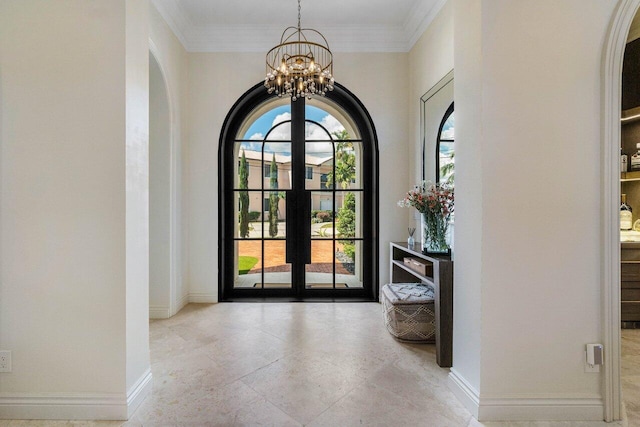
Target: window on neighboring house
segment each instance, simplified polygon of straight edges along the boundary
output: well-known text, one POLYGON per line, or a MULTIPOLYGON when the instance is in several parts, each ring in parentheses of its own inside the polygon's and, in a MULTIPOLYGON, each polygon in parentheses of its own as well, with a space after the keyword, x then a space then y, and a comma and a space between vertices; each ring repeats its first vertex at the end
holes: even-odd
POLYGON ((263 176, 266 178, 270 178, 271 174, 270 176, 271 167, 270 164, 264 164, 263 167, 263 176))
POLYGON ((270 209, 270 199, 268 198, 264 198, 263 201, 263 210, 264 212, 268 212, 270 209))
POLYGON ((328 179, 328 174, 322 174, 321 177, 320 182, 321 180, 321 189, 328 189, 327 183, 328 179))
POLYGON ((313 178, 313 167, 311 166, 306 166, 305 173, 305 178, 308 180, 312 180, 313 178))

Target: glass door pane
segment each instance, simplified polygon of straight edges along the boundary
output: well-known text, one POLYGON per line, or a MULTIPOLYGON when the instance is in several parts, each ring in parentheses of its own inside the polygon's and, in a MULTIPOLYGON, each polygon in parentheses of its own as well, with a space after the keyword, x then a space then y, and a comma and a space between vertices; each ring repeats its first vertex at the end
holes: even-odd
POLYGON ((360 250, 362 234, 360 221, 361 217, 361 198, 360 157, 361 143, 357 140, 351 140, 349 133, 341 123, 327 113, 316 107, 316 111, 325 114, 320 121, 306 123, 305 161, 306 173, 305 187, 311 194, 311 263, 305 266, 306 290, 362 288, 362 281, 358 264, 364 258, 356 256, 356 252, 360 250))
POLYGON ((292 288, 291 272, 292 270, 291 264, 286 262, 286 241, 282 240, 264 240, 263 277, 262 287, 257 284, 254 287, 271 288, 292 288))
POLYGON ((234 268, 235 274, 234 289, 292 289, 292 265, 286 261, 286 194, 291 188, 291 149, 290 134, 290 123, 281 122, 270 130, 265 140, 237 140, 235 147, 237 171, 234 193, 236 212, 238 221, 234 235, 235 245, 234 268))
POLYGON ((256 283, 262 283, 262 246, 259 240, 244 240, 235 242, 236 250, 236 258, 235 262, 236 268, 236 279, 234 283, 234 288, 249 288, 254 287, 256 283))
MULTIPOLYGON (((321 240, 313 239, 311 245, 311 264, 307 264, 305 270, 305 280, 307 289, 334 289, 334 276, 336 264, 334 245, 333 239, 325 239, 321 240)), ((346 284, 340 282, 337 287, 346 287, 346 284)))
POLYGON ((285 241, 265 240, 245 240, 236 242, 236 248, 237 258, 236 262, 237 268, 237 276, 233 288, 291 288, 291 264, 287 263, 285 257, 285 241))

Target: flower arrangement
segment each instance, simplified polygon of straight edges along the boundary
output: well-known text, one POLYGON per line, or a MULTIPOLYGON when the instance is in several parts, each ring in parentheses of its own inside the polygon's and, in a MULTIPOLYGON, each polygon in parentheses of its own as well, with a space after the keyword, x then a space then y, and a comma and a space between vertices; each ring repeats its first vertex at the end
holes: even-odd
POLYGON ((407 192, 405 198, 398 202, 399 207, 412 207, 423 214, 423 252, 432 253, 446 253, 450 250, 446 238, 447 230, 452 215, 454 211, 454 189, 449 183, 441 183, 423 182, 419 185, 414 187, 411 191, 407 192))
POLYGON ((438 214, 449 219, 454 210, 454 189, 450 184, 444 183, 435 183, 424 181, 419 185, 415 186, 411 191, 407 192, 406 197, 398 202, 399 207, 413 207, 421 213, 427 213, 438 214))

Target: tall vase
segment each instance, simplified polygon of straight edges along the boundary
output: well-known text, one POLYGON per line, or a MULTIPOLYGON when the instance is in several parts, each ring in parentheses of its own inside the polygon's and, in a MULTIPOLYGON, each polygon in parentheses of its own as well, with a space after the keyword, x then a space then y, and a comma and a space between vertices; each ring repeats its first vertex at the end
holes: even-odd
POLYGON ((450 254, 450 247, 447 238, 447 234, 449 223, 448 219, 440 215, 435 214, 428 212, 422 213, 422 252, 425 254, 450 254))

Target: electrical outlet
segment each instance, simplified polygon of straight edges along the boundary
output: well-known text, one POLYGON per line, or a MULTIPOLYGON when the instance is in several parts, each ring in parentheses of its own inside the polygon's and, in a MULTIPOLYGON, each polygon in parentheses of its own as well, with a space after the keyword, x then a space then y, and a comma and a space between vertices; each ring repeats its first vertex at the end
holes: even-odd
POLYGON ((586 359, 587 359, 587 354, 585 351, 584 371, 586 373, 599 373, 600 371, 600 365, 597 364, 593 365, 589 364, 586 359))
POLYGON ((11 351, 0 351, 0 372, 11 372, 11 351))

